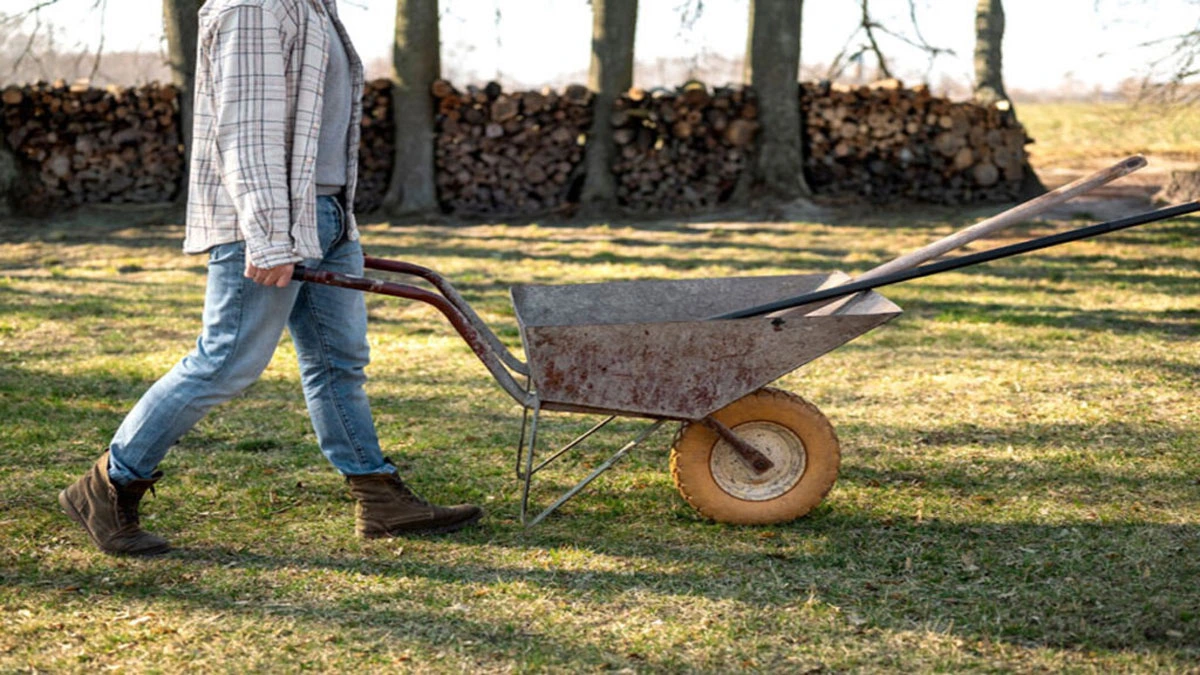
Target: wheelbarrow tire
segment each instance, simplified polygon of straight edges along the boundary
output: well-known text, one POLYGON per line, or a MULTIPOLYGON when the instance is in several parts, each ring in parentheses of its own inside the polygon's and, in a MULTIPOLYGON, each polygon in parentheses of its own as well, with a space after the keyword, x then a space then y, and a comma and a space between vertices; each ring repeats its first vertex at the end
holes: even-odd
POLYGON ((755 474, 718 434, 702 422, 684 423, 676 435, 670 457, 671 472, 677 488, 685 500, 701 514, 717 522, 745 525, 760 525, 787 522, 805 515, 821 502, 835 483, 840 465, 839 444, 832 425, 816 407, 796 395, 773 388, 764 388, 726 406, 712 416, 756 447, 774 462, 776 466, 760 476, 755 474))

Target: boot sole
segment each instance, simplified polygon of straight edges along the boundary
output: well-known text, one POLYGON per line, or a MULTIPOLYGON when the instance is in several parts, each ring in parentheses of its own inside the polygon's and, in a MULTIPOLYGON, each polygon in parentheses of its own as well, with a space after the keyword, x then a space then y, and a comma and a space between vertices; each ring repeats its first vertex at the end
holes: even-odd
POLYGON ((58 494, 58 501, 68 517, 81 526, 98 549, 107 554, 117 556, 148 557, 165 554, 171 550, 169 545, 135 552, 116 550, 104 547, 87 525, 83 517, 71 503, 64 490, 58 494))
POLYGON ((472 517, 451 524, 430 528, 397 529, 379 532, 361 533, 360 536, 365 539, 374 539, 393 538, 408 535, 434 535, 451 533, 477 523, 485 513, 481 510, 472 517))

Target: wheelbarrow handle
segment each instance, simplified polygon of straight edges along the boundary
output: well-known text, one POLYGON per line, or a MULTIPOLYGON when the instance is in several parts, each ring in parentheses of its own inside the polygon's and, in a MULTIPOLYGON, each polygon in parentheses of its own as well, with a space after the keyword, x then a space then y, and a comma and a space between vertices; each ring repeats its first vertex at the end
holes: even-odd
POLYGON ((452 284, 442 275, 431 269, 412 263, 369 256, 364 256, 364 268, 416 276, 429 282, 452 304, 477 331, 510 370, 519 374, 529 376, 528 365, 515 357, 471 307, 452 284))
POLYGON ((1039 196, 921 248, 878 266, 856 277, 854 282, 883 276, 893 272, 912 268, 983 237, 1015 224, 1026 221, 1070 199, 1145 167, 1148 163, 1142 155, 1129 157, 1111 166, 1039 196))
MULTIPOLYGON (((714 320, 737 319, 763 315, 834 299, 884 286, 991 261, 1137 226, 1200 211, 1200 200, 1187 203, 1026 241, 1020 243, 928 264, 867 279, 859 279, 837 286, 786 299, 712 317, 714 320)), ((787 321, 786 313, 775 321, 787 321)))
POLYGON ((444 296, 419 287, 376 279, 296 266, 293 273, 294 280, 352 289, 364 292, 370 292, 419 301, 433 306, 444 315, 505 391, 519 403, 527 407, 532 404, 531 394, 518 384, 514 376, 505 366, 497 350, 493 348, 492 343, 500 344, 497 337, 484 338, 492 332, 484 326, 477 326, 450 300, 444 296))
MULTIPOLYGON (((846 282, 850 283, 886 277, 891 274, 915 268, 926 262, 983 237, 997 232, 1007 227, 1027 220, 1075 197, 1145 167, 1148 163, 1144 157, 1135 154, 1111 166, 1039 196, 925 246, 876 267, 846 282)), ((819 307, 811 311, 815 315, 828 315, 837 313, 851 301, 847 298, 819 307)))

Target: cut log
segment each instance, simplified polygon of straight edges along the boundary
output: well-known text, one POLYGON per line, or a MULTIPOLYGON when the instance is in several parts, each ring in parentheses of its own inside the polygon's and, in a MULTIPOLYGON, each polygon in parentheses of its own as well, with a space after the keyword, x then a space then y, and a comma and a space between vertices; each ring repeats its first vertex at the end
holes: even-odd
POLYGON ((1159 202, 1170 203, 1181 203, 1200 199, 1200 170, 1193 170, 1189 171, 1172 171, 1166 185, 1155 194, 1154 199, 1159 202))

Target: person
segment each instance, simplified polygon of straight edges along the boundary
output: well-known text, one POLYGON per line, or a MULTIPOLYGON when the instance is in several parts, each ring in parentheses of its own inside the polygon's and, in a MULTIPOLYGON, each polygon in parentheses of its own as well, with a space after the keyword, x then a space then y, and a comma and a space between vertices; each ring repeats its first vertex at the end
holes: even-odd
POLYGON ((208 0, 200 10, 193 141, 184 252, 209 255, 202 331, 194 349, 148 390, 125 418, 106 450, 85 475, 59 494, 60 504, 102 550, 110 554, 153 555, 169 550, 167 541, 140 528, 139 503, 163 475, 157 468, 171 446, 215 405, 230 399, 257 379, 269 362, 285 326, 295 344, 308 411, 323 455, 346 479, 356 503, 356 532, 366 538, 453 531, 478 521, 483 511, 474 505, 434 506, 409 489, 382 453, 363 386, 369 357, 365 300, 360 292, 291 280, 295 265, 349 274, 362 274, 363 256, 353 209, 363 86, 362 66, 338 17, 335 0, 208 0))

